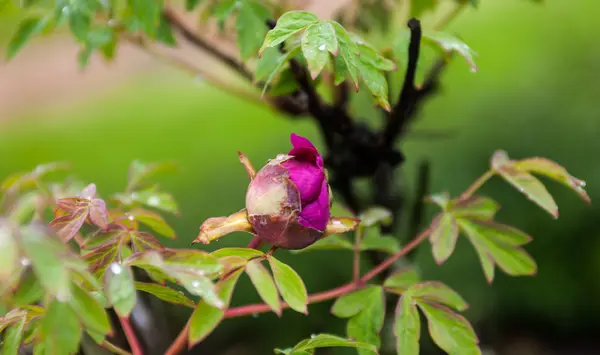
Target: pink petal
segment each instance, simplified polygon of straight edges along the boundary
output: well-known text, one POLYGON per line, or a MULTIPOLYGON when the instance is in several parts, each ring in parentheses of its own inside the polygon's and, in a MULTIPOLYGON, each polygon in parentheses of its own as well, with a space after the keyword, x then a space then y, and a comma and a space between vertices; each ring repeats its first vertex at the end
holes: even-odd
POLYGON ((299 217, 299 223, 305 227, 315 229, 320 231, 324 231, 326 227, 330 217, 329 192, 327 181, 323 179, 320 192, 317 200, 303 207, 299 217))
POLYGON ((295 184, 300 193, 302 206, 316 200, 319 196, 321 190, 321 186, 325 176, 322 168, 316 166, 314 162, 306 161, 302 161, 294 159, 283 162, 283 166, 288 170, 290 180, 295 184))

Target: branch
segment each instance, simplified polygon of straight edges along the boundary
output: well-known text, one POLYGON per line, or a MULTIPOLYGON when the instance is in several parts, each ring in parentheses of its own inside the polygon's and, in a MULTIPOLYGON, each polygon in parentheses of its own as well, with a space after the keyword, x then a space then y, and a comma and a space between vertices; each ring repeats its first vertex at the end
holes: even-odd
POLYGON ((420 22, 413 18, 407 24, 411 32, 408 53, 408 62, 403 85, 399 98, 392 110, 390 114, 389 120, 384 132, 384 146, 389 147, 393 145, 396 139, 402 132, 405 127, 409 117, 409 113, 414 105, 417 97, 417 90, 415 86, 415 80, 418 61, 420 53, 420 47, 422 34, 420 22))
POLYGON ((228 55, 220 51, 202 38, 196 35, 194 31, 188 28, 172 9, 165 7, 163 11, 163 15, 169 24, 186 39, 195 46, 200 48, 223 62, 239 74, 251 82, 253 78, 252 73, 246 69, 244 65, 228 55))

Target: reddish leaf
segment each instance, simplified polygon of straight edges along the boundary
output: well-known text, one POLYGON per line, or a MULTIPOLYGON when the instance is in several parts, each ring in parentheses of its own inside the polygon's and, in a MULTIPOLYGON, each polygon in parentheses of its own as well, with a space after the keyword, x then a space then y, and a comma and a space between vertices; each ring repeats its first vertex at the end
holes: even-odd
POLYGON ((59 217, 53 220, 50 224, 57 232, 63 241, 68 241, 72 239, 78 232, 80 230, 88 215, 88 208, 80 208, 71 214, 59 217))
POLYGON ((72 198, 62 198, 57 201, 57 208, 67 213, 67 214, 75 212, 77 209, 86 208, 89 204, 89 200, 77 197, 72 198))
POLYGON ((107 230, 102 230, 99 232, 92 235, 86 239, 84 243, 83 248, 87 250, 97 249, 116 242, 125 242, 128 237, 128 230, 121 227, 117 225, 112 224, 107 227, 107 230))
POLYGON ((154 212, 138 208, 131 212, 131 216, 133 216, 135 220, 147 226, 156 232, 164 236, 172 239, 176 238, 175 232, 160 215, 154 212))
POLYGON ((436 281, 428 281, 411 286, 407 292, 413 299, 420 299, 447 305, 459 311, 463 311, 467 309, 468 305, 464 299, 459 294, 443 283, 436 281))
POLYGON ((500 207, 498 203, 489 198, 480 196, 474 196, 463 200, 459 200, 451 204, 449 208, 456 217, 473 217, 483 219, 493 219, 500 207))
POLYGON ((89 207, 89 215, 92 222, 99 227, 105 229, 108 225, 108 214, 105 201, 101 199, 93 198, 89 207))
POLYGON ((434 227, 430 237, 434 257, 437 263, 440 264, 444 263, 450 256, 455 248, 458 235, 458 228, 456 220, 452 213, 444 213, 434 221, 433 225, 434 227))
POLYGON ((156 250, 164 248, 159 241, 150 234, 145 232, 132 231, 130 233, 130 237, 132 244, 133 251, 134 253, 152 249, 156 250))
POLYGON ((84 199, 91 200, 95 198, 97 193, 96 189, 96 185, 92 183, 85 187, 80 194, 80 197, 84 199))
POLYGON ((115 260, 119 248, 119 244, 116 239, 113 243, 107 244, 100 248, 91 251, 83 255, 83 259, 90 265, 90 271, 94 272, 97 275, 102 275, 107 266, 115 260))

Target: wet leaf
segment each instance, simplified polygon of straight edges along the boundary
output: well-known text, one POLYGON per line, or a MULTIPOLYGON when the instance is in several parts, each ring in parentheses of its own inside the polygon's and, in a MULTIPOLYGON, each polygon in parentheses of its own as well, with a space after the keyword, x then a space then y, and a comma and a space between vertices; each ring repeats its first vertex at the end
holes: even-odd
POLYGON ((313 80, 315 79, 327 64, 329 62, 330 54, 337 55, 338 45, 334 28, 329 22, 320 22, 307 27, 302 38, 302 50, 303 54, 306 59, 311 76, 313 80))
POLYGON ((121 264, 114 262, 107 269, 105 275, 105 290, 107 298, 110 303, 114 308, 117 314, 121 317, 128 317, 131 312, 132 311, 136 301, 136 295, 132 270, 128 265, 121 264))
POLYGON ((12 278, 13 274, 17 267, 17 262, 19 258, 19 248, 17 242, 14 237, 15 230, 9 224, 6 220, 0 219, 0 283, 5 284, 12 278))
POLYGON ((312 13, 304 11, 288 11, 281 16, 277 21, 276 26, 266 34, 264 42, 259 51, 259 56, 265 48, 278 46, 293 35, 303 30, 312 24, 318 23, 319 19, 312 13))
POLYGON ((134 253, 141 252, 147 250, 159 250, 164 248, 159 241, 150 234, 145 232, 131 231, 129 235, 132 245, 134 253))
POLYGON ((307 314, 308 297, 306 288, 300 276, 288 265, 283 263, 272 256, 271 255, 268 259, 270 266, 272 270, 275 282, 283 300, 294 310, 301 313, 307 314))
POLYGON ((435 281, 429 281, 417 284, 410 287, 406 294, 415 299, 419 300, 419 299, 446 305, 459 311, 463 311, 467 309, 468 305, 462 297, 456 292, 441 282, 435 281))
POLYGON ((12 37, 7 47, 7 58, 10 59, 14 57, 23 47, 26 44, 30 41, 33 36, 42 32, 51 24, 50 17, 30 17, 21 21, 16 32, 12 37))
POLYGON ((409 296, 402 296, 399 301, 396 310, 394 328, 394 334, 396 337, 396 348, 398 354, 407 355, 419 355, 419 345, 421 330, 420 318, 414 302, 409 296))
POLYGON ((110 322, 107 314, 102 304, 80 287, 74 284, 72 286, 72 294, 73 296, 69 304, 71 308, 80 319, 86 328, 103 335, 108 334, 111 330, 110 322))
MULTIPOLYGON (((385 299, 382 287, 376 286, 372 292, 368 296, 365 300, 365 307, 357 314, 349 319, 347 325, 347 336, 358 341, 374 345, 378 349, 380 345, 380 332, 383 326, 385 314, 385 299)), ((369 354, 369 351, 357 348, 359 355, 369 354)))
POLYGON ((23 336, 26 319, 25 317, 21 317, 18 321, 9 326, 5 332, 3 333, 2 352, 3 355, 18 355, 20 348, 23 336))
MULTIPOLYGON (((368 353, 377 354, 377 350, 373 345, 365 343, 342 338, 331 334, 320 334, 312 336, 311 338, 303 340, 300 342, 286 354, 295 355, 302 355, 306 353, 310 353, 314 349, 320 348, 341 347, 347 347, 366 350, 368 353)), ((276 350, 285 353, 281 349, 276 350)))
POLYGON ((360 226, 367 228, 376 225, 380 224, 384 225, 388 225, 392 222, 392 218, 393 218, 392 214, 389 210, 382 207, 375 206, 370 208, 361 214, 359 218, 361 222, 360 226))
POLYGON ((76 210, 74 213, 59 217, 53 220, 50 224, 57 232, 61 239, 66 242, 70 240, 79 232, 88 216, 89 210, 87 207, 83 207, 76 210))
POLYGON ((380 291, 378 286, 370 285, 362 289, 349 293, 338 298, 334 303, 331 310, 331 313, 340 318, 349 318, 355 316, 369 305, 372 300, 380 291))
POLYGON ((500 208, 500 205, 495 201, 489 198, 480 196, 473 196, 475 197, 470 197, 464 200, 453 201, 449 208, 453 215, 457 217, 469 217, 481 219, 486 219, 490 220, 493 219, 500 208))
POLYGON ((210 254, 217 258, 221 258, 229 256, 235 256, 240 257, 246 260, 250 260, 250 259, 263 256, 265 254, 261 251, 256 249, 248 248, 223 248, 215 251, 210 254))
POLYGON ((359 50, 357 45, 346 30, 338 23, 334 21, 328 21, 334 28, 339 47, 339 54, 334 58, 335 80, 335 84, 338 85, 341 83, 349 76, 357 91, 359 86, 358 75, 358 71, 357 67, 358 63, 358 56, 359 50))
POLYGON ((395 237, 389 236, 383 236, 379 235, 379 231, 373 231, 367 234, 360 244, 360 251, 375 250, 383 252, 390 254, 393 254, 400 250, 399 241, 395 237))
MULTIPOLYGON (((212 306, 201 300, 198 304, 189 321, 190 325, 188 335, 188 342, 190 347, 200 342, 214 330, 223 318, 225 313, 224 310, 212 306)), ((217 283, 218 295, 224 302, 226 308, 228 307, 237 281, 243 270, 234 271, 234 272, 225 279, 217 283)))
POLYGON ((256 259, 248 262, 245 270, 261 298, 277 315, 281 316, 281 305, 277 288, 273 279, 266 268, 262 264, 260 259, 256 259))
POLYGON ((455 248, 458 235, 458 227, 456 219, 452 213, 444 213, 434 220, 433 225, 433 230, 430 236, 430 241, 432 245, 433 254, 435 259, 438 264, 444 263, 450 256, 453 252, 455 248))
POLYGON ((45 353, 50 354, 70 354, 78 352, 79 347, 79 343, 81 339, 81 327, 76 315, 66 303, 62 303, 57 300, 53 300, 48 306, 38 328, 39 335, 44 345, 45 353))
POLYGON ((241 57, 245 59, 255 55, 263 42, 268 29, 266 25, 266 17, 264 16, 265 10, 260 3, 255 3, 248 1, 244 1, 239 3, 236 19, 236 23, 237 43, 241 53, 241 57))
POLYGON ((137 221, 147 226, 156 232, 164 236, 172 239, 176 238, 175 232, 160 215, 154 212, 138 208, 134 210, 130 213, 137 221))
POLYGON ((476 72, 478 68, 474 61, 473 57, 477 55, 467 44, 458 38, 450 34, 442 32, 428 33, 427 32, 423 34, 423 41, 436 47, 445 53, 450 54, 454 52, 458 53, 459 55, 463 57, 469 66, 472 72, 476 72))
POLYGON ((172 304, 182 305, 188 307, 195 308, 195 303, 190 299, 183 294, 175 290, 168 287, 152 283, 136 282, 135 286, 137 290, 148 293, 154 296, 159 299, 172 304))
POLYGON ((134 161, 130 167, 129 172, 129 177, 127 191, 132 191, 144 187, 150 180, 163 173, 176 171, 177 167, 175 163, 166 162, 160 163, 144 163, 140 161, 134 161))

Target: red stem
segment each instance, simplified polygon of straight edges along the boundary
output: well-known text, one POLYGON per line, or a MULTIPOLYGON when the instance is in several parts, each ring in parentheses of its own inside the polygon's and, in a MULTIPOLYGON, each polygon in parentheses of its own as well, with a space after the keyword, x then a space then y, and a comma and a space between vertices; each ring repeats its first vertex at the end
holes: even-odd
POLYGON ((138 340, 134 330, 130 322, 128 317, 119 317, 119 320, 128 342, 131 349, 132 355, 143 355, 142 348, 138 340))
MULTIPOLYGON (((415 248, 431 234, 431 228, 427 228, 399 251, 375 267, 362 277, 357 282, 353 281, 333 289, 309 295, 308 300, 308 304, 316 303, 330 300, 351 292, 362 287, 370 280, 392 265, 397 260, 415 248)), ((224 318, 231 318, 268 312, 272 310, 267 304, 252 304, 228 309, 225 313, 224 318)), ((184 349, 187 343, 189 326, 189 322, 180 333, 176 339, 165 353, 165 355, 175 355, 184 349)), ((289 308, 289 304, 282 302, 282 309, 289 308)))

